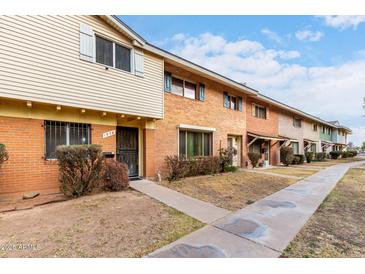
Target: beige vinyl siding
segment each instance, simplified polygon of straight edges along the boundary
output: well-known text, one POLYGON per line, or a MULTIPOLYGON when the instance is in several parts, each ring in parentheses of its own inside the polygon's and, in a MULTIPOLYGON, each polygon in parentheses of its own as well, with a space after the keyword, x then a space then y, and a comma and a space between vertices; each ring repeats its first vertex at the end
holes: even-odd
POLYGON ((80 22, 85 23, 92 27, 95 32, 116 42, 131 46, 131 42, 119 32, 110 26, 97 16, 0 16, 0 97, 4 97, 70 106, 156 118, 163 118, 163 59, 144 51, 144 66, 143 77, 139 77, 131 73, 112 68, 106 70, 104 65, 88 62, 80 59, 79 41, 80 37, 80 22))

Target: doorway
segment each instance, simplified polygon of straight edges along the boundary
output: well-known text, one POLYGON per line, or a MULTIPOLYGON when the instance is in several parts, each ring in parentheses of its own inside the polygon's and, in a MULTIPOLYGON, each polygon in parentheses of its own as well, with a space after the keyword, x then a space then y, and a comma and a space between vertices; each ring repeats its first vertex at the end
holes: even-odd
POLYGON ((232 148, 233 150, 232 165, 238 167, 242 166, 241 165, 241 137, 237 136, 228 136, 227 139, 227 146, 228 148, 232 148))
POLYGON ((139 146, 138 148, 139 140, 139 129, 130 127, 117 127, 117 134, 116 139, 117 149, 116 153, 118 162, 124 162, 128 165, 128 169, 129 177, 139 177, 139 146))

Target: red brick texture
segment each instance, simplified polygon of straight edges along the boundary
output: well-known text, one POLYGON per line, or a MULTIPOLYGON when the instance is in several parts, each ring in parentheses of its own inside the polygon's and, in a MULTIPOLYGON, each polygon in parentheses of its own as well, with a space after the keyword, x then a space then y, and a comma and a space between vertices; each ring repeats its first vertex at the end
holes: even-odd
MULTIPOLYGON (((278 126, 279 120, 278 122, 279 117, 278 110, 274 107, 266 103, 260 101, 254 100, 256 99, 249 97, 246 102, 247 124, 247 132, 251 132, 267 136, 278 136, 279 132, 278 126), (267 108, 267 119, 263 119, 255 117, 252 112, 253 104, 256 104, 267 108)), ((279 160, 279 143, 276 141, 271 141, 270 148, 270 165, 277 165, 279 160)))
MULTIPOLYGON (((20 192, 38 191, 42 192, 59 191, 58 172, 57 160, 44 160, 45 146, 45 141, 43 124, 43 120, 2 117, 0 115, 0 143, 5 144, 9 154, 9 159, 0 169, 0 193, 4 194, 20 192)), ((102 133, 116 128, 112 126, 92 125, 92 142, 103 146, 104 151, 115 151, 115 136, 103 139, 102 133)))
POLYGON ((177 68, 165 63, 165 69, 173 74, 197 83, 201 82, 205 84, 205 101, 193 100, 169 93, 165 93, 164 106, 165 104, 164 119, 156 121, 156 137, 155 170, 160 170, 162 175, 166 175, 167 170, 164 160, 167 155, 178 155, 178 132, 177 125, 184 124, 208 127, 217 129, 213 134, 213 154, 217 156, 219 147, 227 148, 227 135, 234 135, 242 137, 242 151, 241 164, 243 165, 246 160, 246 129, 246 118, 245 101, 246 99, 244 94, 211 81, 177 68), (243 112, 228 109, 223 106, 223 92, 226 91, 232 94, 243 97, 243 112))

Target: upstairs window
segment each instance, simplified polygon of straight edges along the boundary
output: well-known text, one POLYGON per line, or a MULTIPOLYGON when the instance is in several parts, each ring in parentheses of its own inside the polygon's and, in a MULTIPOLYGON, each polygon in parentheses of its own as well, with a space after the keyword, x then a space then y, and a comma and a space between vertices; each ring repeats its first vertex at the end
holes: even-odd
POLYGON ((267 112, 266 107, 255 105, 255 107, 254 116, 258 118, 265 119, 267 118, 267 112))
POLYGON ((313 131, 315 131, 315 133, 318 129, 318 125, 317 124, 313 124, 313 131))
POLYGON ((98 36, 96 36, 96 62, 101 64, 119 69, 126 71, 131 72, 131 49, 128 48, 98 36))
POLYGON ((242 111, 242 97, 232 95, 226 92, 224 92, 224 107, 230 109, 238 111, 242 111))
POLYGON ((299 128, 301 127, 301 122, 303 121, 299 118, 294 117, 293 120, 293 126, 299 128))
POLYGON ((96 62, 109 66, 113 67, 113 42, 110 41, 105 39, 98 36, 96 36, 96 62))
POLYGON ((205 85, 201 83, 199 83, 199 89, 197 84, 186 80, 175 77, 170 73, 165 71, 164 76, 164 86, 165 92, 170 92, 176 95, 182 96, 191 99, 196 99, 202 101, 206 100, 205 99, 205 85))
POLYGON ((173 77, 172 78, 172 86, 171 93, 182 96, 184 95, 184 85, 183 80, 173 77))
POLYGON ((192 83, 185 81, 184 92, 184 96, 191 99, 195 99, 196 95, 196 85, 193 83, 192 83))
POLYGON ((56 158, 55 154, 57 146, 64 145, 75 145, 90 144, 90 124, 72 123, 53 121, 44 121, 45 133, 45 138, 46 150, 45 155, 46 159, 54 159, 56 158))

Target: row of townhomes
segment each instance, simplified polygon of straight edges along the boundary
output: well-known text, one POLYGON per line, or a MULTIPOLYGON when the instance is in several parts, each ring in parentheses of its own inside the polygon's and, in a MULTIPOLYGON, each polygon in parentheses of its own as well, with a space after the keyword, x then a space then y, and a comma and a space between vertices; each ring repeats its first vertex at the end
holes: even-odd
POLYGON ((352 131, 337 122, 328 122, 270 98, 255 90, 154 46, 150 44, 114 16, 0 16, 0 143, 6 144, 10 157, 0 170, 0 194, 58 189, 58 168, 55 152, 57 145, 90 144, 101 144, 104 152, 114 153, 116 158, 129 164, 129 176, 152 178, 159 172, 163 177, 166 173, 165 157, 169 155, 194 156, 217 155, 220 148, 235 147, 233 164, 244 168, 250 166, 247 153, 251 151, 261 153, 263 161, 271 165, 280 165, 279 152, 281 146, 292 146, 295 153, 302 154, 306 151, 323 152, 346 149, 347 135, 352 131))

